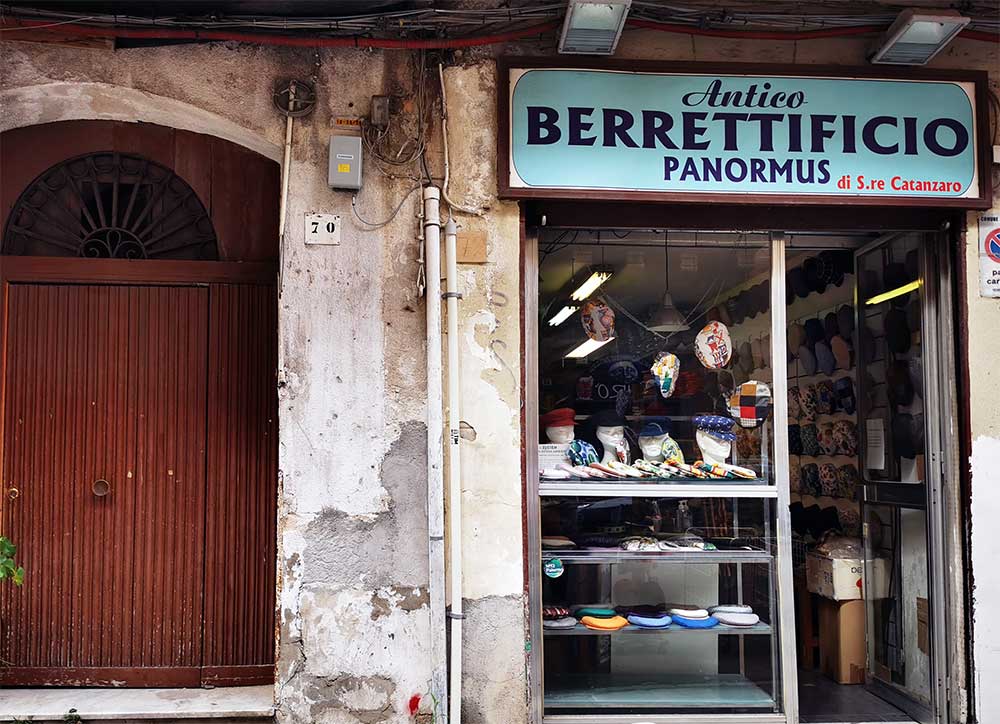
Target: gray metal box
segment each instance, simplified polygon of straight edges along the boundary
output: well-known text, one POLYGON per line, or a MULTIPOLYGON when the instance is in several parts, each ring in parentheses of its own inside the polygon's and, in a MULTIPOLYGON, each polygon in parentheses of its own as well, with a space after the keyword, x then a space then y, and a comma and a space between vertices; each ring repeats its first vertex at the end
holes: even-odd
POLYGON ((359 190, 361 186, 361 177, 362 149, 361 138, 357 136, 339 135, 332 135, 329 142, 329 163, 328 184, 332 188, 359 190))

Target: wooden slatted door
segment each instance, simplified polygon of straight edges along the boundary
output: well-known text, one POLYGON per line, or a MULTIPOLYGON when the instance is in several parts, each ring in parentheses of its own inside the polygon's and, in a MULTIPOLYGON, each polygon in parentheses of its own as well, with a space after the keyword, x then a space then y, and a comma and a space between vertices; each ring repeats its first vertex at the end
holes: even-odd
POLYGON ((204 582, 209 292, 207 287, 8 284, 5 338, 4 455, 4 533, 18 544, 20 560, 28 572, 23 588, 3 587, 0 620, 0 682, 7 684, 197 686, 201 680, 204 582))

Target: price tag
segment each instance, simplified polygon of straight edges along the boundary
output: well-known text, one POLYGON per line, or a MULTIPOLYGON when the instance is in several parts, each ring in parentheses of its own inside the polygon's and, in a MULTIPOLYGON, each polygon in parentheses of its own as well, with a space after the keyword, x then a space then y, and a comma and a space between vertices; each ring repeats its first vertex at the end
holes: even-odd
POLYGON ((341 245, 341 216, 332 214, 305 214, 305 229, 304 237, 306 245, 341 245))

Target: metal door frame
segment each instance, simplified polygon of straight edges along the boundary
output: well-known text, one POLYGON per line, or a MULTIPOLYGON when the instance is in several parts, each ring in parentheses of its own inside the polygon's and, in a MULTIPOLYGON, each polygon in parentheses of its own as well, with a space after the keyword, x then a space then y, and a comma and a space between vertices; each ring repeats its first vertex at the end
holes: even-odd
MULTIPOLYGON (((964 642, 948 624, 958 624, 957 630, 964 631, 964 601, 961 594, 964 577, 960 537, 955 551, 955 541, 947 538, 946 530, 960 530, 961 510, 958 496, 957 451, 958 417, 954 351, 943 341, 953 338, 952 300, 954 293, 951 258, 947 246, 949 224, 944 224, 941 232, 912 231, 887 234, 855 251, 855 259, 886 244, 901 233, 920 234, 921 324, 924 392, 925 468, 927 551, 927 584, 930 621, 930 710, 897 690, 868 676, 870 661, 866 667, 866 687, 917 720, 942 724, 964 721, 963 707, 952 707, 951 702, 964 700, 958 694, 963 679, 951 671, 950 662, 964 669, 964 642), (944 574, 946 563, 951 565, 949 575, 944 574), (947 478, 954 482, 945 488, 947 478), (950 617, 946 611, 957 609, 950 617)), ((860 298, 855 296, 856 326, 859 332, 864 321, 860 298)))

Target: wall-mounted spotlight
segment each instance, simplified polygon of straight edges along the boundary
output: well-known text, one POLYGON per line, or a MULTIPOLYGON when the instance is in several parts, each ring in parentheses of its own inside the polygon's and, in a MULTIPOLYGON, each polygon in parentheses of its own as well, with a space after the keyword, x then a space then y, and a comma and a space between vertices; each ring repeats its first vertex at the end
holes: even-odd
POLYGON ((558 46, 559 53, 576 54, 610 55, 614 52, 622 32, 632 0, 601 1, 597 0, 569 0, 558 46))
POLYGON ((934 57, 970 22, 970 18, 952 10, 938 10, 909 8, 902 11, 886 33, 881 39, 870 61, 874 64, 924 65, 934 57))

